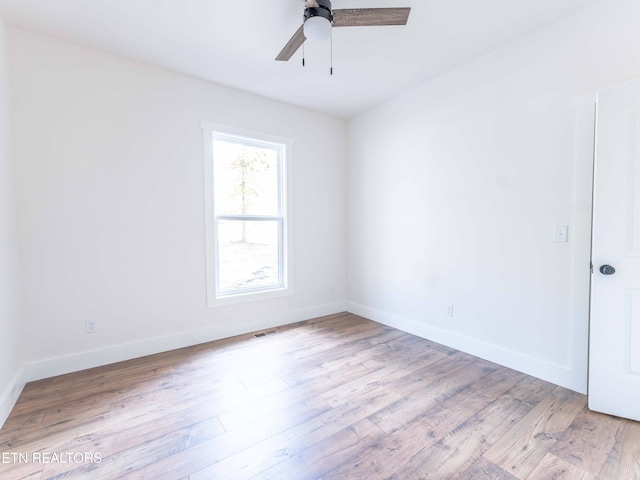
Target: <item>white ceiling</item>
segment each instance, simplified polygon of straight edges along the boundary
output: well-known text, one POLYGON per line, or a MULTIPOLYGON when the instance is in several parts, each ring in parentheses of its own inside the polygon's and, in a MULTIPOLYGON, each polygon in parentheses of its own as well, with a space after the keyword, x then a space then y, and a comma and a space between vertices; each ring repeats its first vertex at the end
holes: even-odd
POLYGON ((410 6, 412 9, 407 26, 363 27, 335 28, 333 36, 333 76, 329 76, 330 56, 329 43, 316 44, 306 43, 306 67, 301 67, 301 50, 288 62, 275 62, 275 57, 302 22, 303 0, 97 0, 0 0, 0 6, 9 24, 207 80, 326 113, 347 118, 392 96, 416 86, 601 0, 332 0, 333 8, 388 7, 410 6))

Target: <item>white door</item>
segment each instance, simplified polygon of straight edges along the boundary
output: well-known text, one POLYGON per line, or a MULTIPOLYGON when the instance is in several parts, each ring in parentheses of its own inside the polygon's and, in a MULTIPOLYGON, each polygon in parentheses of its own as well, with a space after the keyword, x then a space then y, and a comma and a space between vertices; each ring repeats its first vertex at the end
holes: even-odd
POLYGON ((592 297, 591 304, 589 383, 589 407, 593 410, 640 421, 640 81, 632 81, 598 93, 595 159, 592 297))

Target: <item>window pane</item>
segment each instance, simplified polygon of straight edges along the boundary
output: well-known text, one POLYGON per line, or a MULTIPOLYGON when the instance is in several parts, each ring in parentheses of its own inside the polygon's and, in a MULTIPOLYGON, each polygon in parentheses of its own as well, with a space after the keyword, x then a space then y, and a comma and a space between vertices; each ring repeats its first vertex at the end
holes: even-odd
POLYGON ((280 222, 276 220, 262 221, 220 220, 218 224, 219 274, 219 292, 231 292, 239 290, 280 286, 279 269, 279 228, 280 222))
POLYGON ((214 199, 216 214, 249 215, 278 215, 278 150, 267 146, 259 147, 221 140, 214 140, 213 144, 214 164, 214 199))

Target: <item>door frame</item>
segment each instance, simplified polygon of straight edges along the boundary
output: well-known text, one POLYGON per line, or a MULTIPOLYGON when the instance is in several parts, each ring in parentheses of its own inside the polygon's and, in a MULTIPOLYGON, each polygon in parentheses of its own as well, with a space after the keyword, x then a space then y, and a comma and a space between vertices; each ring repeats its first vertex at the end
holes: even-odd
POLYGON ((590 321, 590 307, 591 303, 593 215, 595 152, 598 91, 574 97, 572 103, 574 126, 573 175, 570 236, 572 269, 570 293, 570 347, 569 360, 571 368, 569 388, 583 394, 588 394, 589 339, 590 321))

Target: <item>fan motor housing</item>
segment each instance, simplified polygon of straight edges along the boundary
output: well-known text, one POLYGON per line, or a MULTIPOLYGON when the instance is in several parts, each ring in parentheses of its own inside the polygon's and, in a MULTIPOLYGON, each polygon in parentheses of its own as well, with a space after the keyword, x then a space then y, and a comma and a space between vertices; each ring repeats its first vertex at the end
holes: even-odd
POLYGON ((331 10, 332 5, 330 0, 316 0, 319 7, 307 7, 304 12, 304 21, 312 17, 320 16, 327 19, 331 24, 333 21, 333 16, 331 10))

